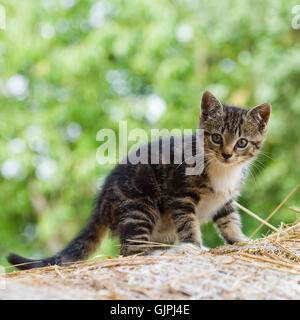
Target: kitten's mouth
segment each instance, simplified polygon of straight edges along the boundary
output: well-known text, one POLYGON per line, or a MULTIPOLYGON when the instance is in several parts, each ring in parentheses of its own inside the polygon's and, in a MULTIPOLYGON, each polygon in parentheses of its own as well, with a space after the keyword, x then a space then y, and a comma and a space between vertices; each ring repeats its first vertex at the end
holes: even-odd
POLYGON ((208 156, 209 162, 215 161, 221 165, 223 165, 225 167, 234 166, 239 164, 239 161, 234 157, 226 159, 222 156, 217 154, 213 155, 210 155, 208 156))
POLYGON ((221 165, 226 166, 231 166, 236 164, 236 162, 232 159, 225 159, 222 157, 213 157, 211 158, 210 158, 209 162, 213 162, 215 161, 221 165))
POLYGON ((221 162, 223 164, 228 165, 233 164, 233 161, 231 161, 227 159, 222 159, 218 161, 221 162))
POLYGON ((234 160, 232 159, 217 158, 218 162, 225 166, 231 166, 236 164, 234 160))
POLYGON ((244 161, 239 159, 229 159, 217 158, 217 161, 225 167, 230 167, 230 166, 234 167, 235 166, 239 166, 246 162, 244 159, 244 161))
POLYGON ((226 164, 232 163, 235 161, 232 159, 226 159, 222 158, 221 161, 224 163, 228 163, 226 164))

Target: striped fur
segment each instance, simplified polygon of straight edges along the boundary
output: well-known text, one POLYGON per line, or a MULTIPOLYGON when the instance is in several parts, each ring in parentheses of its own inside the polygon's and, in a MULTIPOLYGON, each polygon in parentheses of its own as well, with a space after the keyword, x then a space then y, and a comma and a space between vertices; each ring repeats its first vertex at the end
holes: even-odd
MULTIPOLYGON (((271 110, 270 105, 266 103, 249 110, 242 108, 224 105, 209 92, 205 92, 202 97, 200 121, 198 127, 204 130, 205 167, 202 174, 193 176, 185 175, 185 169, 189 166, 185 161, 180 165, 174 163, 168 164, 119 164, 109 175, 98 198, 94 212, 89 223, 77 237, 63 250, 53 257, 45 259, 39 262, 28 260, 16 255, 9 255, 8 260, 13 264, 33 262, 19 267, 25 269, 44 266, 50 264, 60 264, 85 259, 96 249, 108 228, 121 239, 121 255, 146 254, 151 253, 151 247, 142 247, 137 241, 152 241, 164 243, 174 243, 187 244, 191 247, 201 247, 201 237, 199 224, 207 221, 213 220, 221 235, 229 244, 246 239, 241 230, 240 218, 233 205, 234 200, 238 197, 242 185, 246 177, 248 164, 256 156, 264 141, 266 128, 271 110), (239 139, 245 139, 249 142, 245 148, 238 147, 239 139)), ((171 162, 176 151, 174 147, 176 140, 171 138, 171 162)), ((192 145, 193 155, 196 151, 196 138, 194 135, 192 145)), ((148 150, 150 158, 152 144, 150 142, 148 150)), ((161 140, 153 143, 162 144, 161 140)))

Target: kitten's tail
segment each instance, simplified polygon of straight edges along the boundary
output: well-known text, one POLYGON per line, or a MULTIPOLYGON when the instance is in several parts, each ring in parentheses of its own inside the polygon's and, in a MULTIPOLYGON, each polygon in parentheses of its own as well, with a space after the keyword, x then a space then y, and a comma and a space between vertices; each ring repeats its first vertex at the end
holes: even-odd
POLYGON ((86 259, 89 255, 93 253, 100 243, 107 231, 107 227, 102 224, 99 220, 99 216, 94 215, 86 226, 77 237, 70 242, 67 247, 54 256, 40 260, 33 260, 27 259, 15 254, 10 254, 6 259, 17 268, 23 270, 48 266, 49 265, 63 265, 64 263, 73 262, 86 259))

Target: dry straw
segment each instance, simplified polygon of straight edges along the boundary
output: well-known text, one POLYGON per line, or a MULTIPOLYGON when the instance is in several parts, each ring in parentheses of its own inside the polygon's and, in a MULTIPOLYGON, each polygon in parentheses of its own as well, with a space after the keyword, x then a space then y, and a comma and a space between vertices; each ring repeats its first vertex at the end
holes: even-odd
MULTIPOLYGON (((299 185, 293 188, 293 189, 281 203, 275 208, 265 220, 265 222, 268 222, 275 214, 275 213, 279 211, 279 210, 288 200, 297 190, 299 187, 299 185)), ((263 226, 263 224, 261 224, 250 236, 251 239, 263 226)))
MULTIPOLYGON (((5 275, 5 290, 0 290, 0 299, 300 299, 300 221, 287 225, 282 224, 276 228, 247 209, 239 205, 240 208, 271 228, 275 231, 269 236, 254 240, 224 246, 201 253, 186 255, 168 255, 167 250, 160 256, 147 256, 123 257, 112 259, 106 256, 97 256, 92 260, 77 263, 63 267, 54 266, 18 272, 12 272, 5 275)), ((296 190, 294 189, 273 212, 277 212, 296 190)), ((162 246, 156 243, 144 243, 140 245, 162 246)), ((300 209, 294 208, 289 208, 298 214, 300 209)))

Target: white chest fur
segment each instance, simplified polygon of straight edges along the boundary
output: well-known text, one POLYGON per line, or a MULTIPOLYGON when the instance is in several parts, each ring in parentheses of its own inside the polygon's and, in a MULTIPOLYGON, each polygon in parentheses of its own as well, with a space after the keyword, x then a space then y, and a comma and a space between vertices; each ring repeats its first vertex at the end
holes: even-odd
POLYGON ((220 164, 216 163, 210 165, 207 172, 210 180, 210 186, 214 191, 214 193, 208 193, 201 196, 201 199, 197 207, 197 217, 201 223, 206 222, 211 219, 216 212, 227 202, 232 199, 237 197, 239 193, 240 183, 242 176, 242 166, 234 167, 227 166, 220 164))

